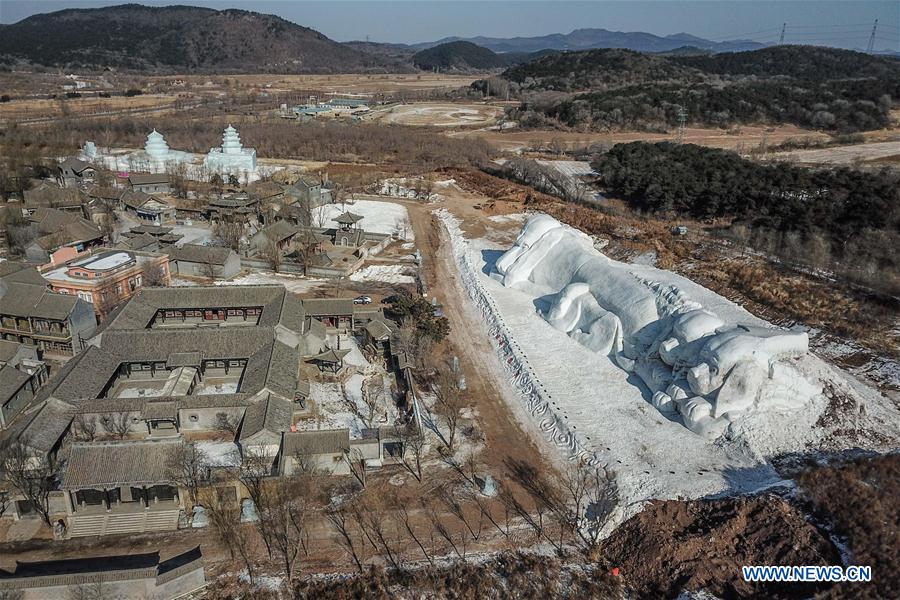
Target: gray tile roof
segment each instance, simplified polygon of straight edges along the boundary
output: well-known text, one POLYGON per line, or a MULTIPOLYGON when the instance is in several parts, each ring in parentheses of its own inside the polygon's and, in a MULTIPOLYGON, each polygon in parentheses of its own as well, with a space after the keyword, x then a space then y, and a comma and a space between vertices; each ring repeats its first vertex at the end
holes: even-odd
POLYGON ((282 451, 285 456, 303 456, 321 454, 336 454, 350 450, 349 429, 290 432, 284 434, 282 451))
POLYGON ((0 366, 0 403, 3 403, 10 399, 23 385, 31 379, 31 375, 8 365, 0 366))
POLYGON ((49 453, 56 445, 67 431, 75 413, 73 405, 53 399, 34 405, 26 417, 17 422, 12 435, 30 448, 43 453, 49 453))
POLYGON ((61 187, 53 183, 44 182, 34 188, 24 191, 24 200, 25 206, 29 208, 58 206, 75 207, 80 206, 83 198, 79 190, 74 188, 61 187))
POLYGON ((141 412, 141 418, 147 420, 172 419, 176 419, 178 410, 176 401, 162 401, 153 399, 146 402, 143 406, 141 412))
POLYGON ((273 240, 280 243, 282 241, 290 237, 295 235, 299 232, 299 228, 285 220, 281 220, 260 230, 257 235, 260 239, 273 240))
POLYGON ((293 412, 293 402, 274 395, 268 395, 246 409, 239 438, 242 442, 246 442, 261 433, 279 434, 290 429, 293 412))
POLYGON ((71 313, 80 299, 76 296, 52 293, 40 286, 21 283, 14 283, 9 285, 5 293, 0 298, 0 314, 21 317, 32 317, 59 320, 65 320, 71 313))
POLYGON ((311 298, 302 300, 308 315, 316 317, 322 316, 343 315, 352 315, 356 309, 352 298, 336 298, 332 299, 326 298, 311 298))
POLYGON ((182 443, 180 439, 162 440, 76 443, 71 446, 67 465, 61 484, 62 489, 77 489, 101 486, 159 484, 169 482, 168 465, 174 458, 182 443))
POLYGON ((0 262, 0 278, 7 282, 26 283, 45 287, 48 283, 37 270, 33 264, 11 261, 0 262))
POLYGON ((118 242, 117 247, 132 250, 140 250, 154 246, 158 248, 159 240, 153 236, 148 234, 142 234, 131 237, 126 237, 118 242))
POLYGON ((187 366, 194 367, 199 367, 201 364, 201 353, 197 351, 191 351, 187 352, 176 352, 169 355, 166 362, 168 367, 174 368, 187 366))
POLYGON ((169 176, 165 173, 150 173, 148 174, 134 174, 129 176, 128 180, 131 185, 164 184, 162 183, 169 184, 169 176))
POLYGON ((59 168, 67 168, 71 170, 76 173, 80 173, 90 168, 93 168, 91 164, 89 163, 73 157, 69 157, 60 163, 59 168))
POLYGON ((4 362, 8 362, 13 359, 18 352, 21 345, 20 343, 6 340, 0 340, 0 361, 4 362))
POLYGON ((170 257, 170 260, 181 262, 187 262, 218 265, 224 265, 231 256, 235 254, 230 248, 192 244, 185 244, 180 247, 171 247, 166 250, 170 257))

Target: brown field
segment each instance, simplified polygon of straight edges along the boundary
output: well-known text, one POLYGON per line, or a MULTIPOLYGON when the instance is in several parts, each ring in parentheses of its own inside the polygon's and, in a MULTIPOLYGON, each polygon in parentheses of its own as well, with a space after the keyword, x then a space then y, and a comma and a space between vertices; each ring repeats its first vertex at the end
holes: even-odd
POLYGON ((455 88, 469 85, 473 81, 480 78, 476 75, 424 74, 345 74, 323 75, 293 75, 263 74, 210 76, 206 75, 166 76, 149 77, 148 81, 153 84, 164 86, 177 79, 184 80, 186 86, 199 87, 216 87, 226 84, 246 88, 261 88, 273 91, 287 92, 298 90, 321 90, 325 92, 370 94, 374 93, 412 91, 426 91, 441 88, 455 88))
MULTIPOLYGON (((566 149, 584 147, 599 143, 613 144, 636 141, 674 141, 678 133, 674 129, 666 133, 644 132, 580 132, 553 130, 516 130, 508 131, 486 130, 460 132, 449 134, 458 137, 475 137, 484 139, 500 150, 516 151, 526 147, 543 146, 554 144, 566 149)), ((743 149, 747 151, 760 146, 764 139, 767 146, 775 145, 790 139, 801 139, 828 140, 830 136, 821 132, 806 130, 790 125, 776 127, 744 126, 730 130, 703 128, 686 128, 684 140, 689 143, 728 149, 743 149)))
POLYGON ((0 103, 0 121, 15 120, 24 120, 59 117, 64 116, 64 111, 72 116, 93 115, 119 111, 169 107, 180 99, 173 95, 154 94, 129 97, 121 96, 105 98, 97 97, 68 98, 60 99, 29 99, 15 100, 5 103, 0 103))

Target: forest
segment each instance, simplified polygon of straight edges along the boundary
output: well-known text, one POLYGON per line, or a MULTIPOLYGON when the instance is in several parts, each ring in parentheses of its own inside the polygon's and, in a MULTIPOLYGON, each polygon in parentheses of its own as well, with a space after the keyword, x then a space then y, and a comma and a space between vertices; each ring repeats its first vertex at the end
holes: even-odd
POLYGON ((597 130, 635 129, 664 130, 678 124, 681 110, 687 124, 725 128, 741 124, 790 124, 837 133, 873 130, 889 125, 891 105, 900 97, 900 60, 868 55, 853 51, 807 46, 781 46, 754 51, 696 56, 664 56, 610 49, 552 54, 508 69, 499 77, 506 85, 483 80, 472 83, 473 91, 500 96, 507 93, 520 99, 521 106, 511 111, 509 116, 524 126, 558 126, 597 130))
POLYGON ((591 163, 608 190, 624 199, 635 209, 677 217, 704 220, 722 219, 730 223, 730 235, 762 250, 786 256, 812 266, 856 272, 857 278, 877 280, 883 289, 893 289, 899 280, 900 262, 895 248, 900 247, 900 174, 889 170, 865 171, 850 168, 810 169, 782 163, 758 164, 731 152, 687 144, 634 142, 615 146, 591 163))

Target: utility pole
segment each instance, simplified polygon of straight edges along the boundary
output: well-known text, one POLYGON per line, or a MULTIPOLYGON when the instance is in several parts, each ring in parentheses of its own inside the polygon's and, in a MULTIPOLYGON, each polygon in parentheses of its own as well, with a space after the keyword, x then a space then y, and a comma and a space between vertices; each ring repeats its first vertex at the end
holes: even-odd
POLYGON ((780 35, 779 41, 779 45, 783 45, 784 43, 785 33, 786 27, 786 23, 783 23, 783 24, 780 35))
POLYGON ((874 49, 875 38, 878 24, 878 19, 875 19, 870 37, 868 42, 867 49, 867 53, 873 53, 874 49))

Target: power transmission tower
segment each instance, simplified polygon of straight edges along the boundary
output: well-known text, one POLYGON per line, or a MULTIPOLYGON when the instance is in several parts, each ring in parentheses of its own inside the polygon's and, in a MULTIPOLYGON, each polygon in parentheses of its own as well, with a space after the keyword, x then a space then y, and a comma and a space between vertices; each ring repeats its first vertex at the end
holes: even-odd
POLYGON ((868 42, 867 49, 867 53, 873 53, 874 49, 875 38, 878 24, 878 19, 875 19, 870 37, 868 42))
POLYGON ((685 131, 685 127, 687 119, 687 113, 683 106, 679 106, 677 115, 678 121, 678 126, 677 143, 681 145, 684 141, 685 131))
POLYGON ((779 41, 779 45, 783 45, 784 43, 786 24, 787 23, 783 23, 783 24, 780 35, 779 41))

